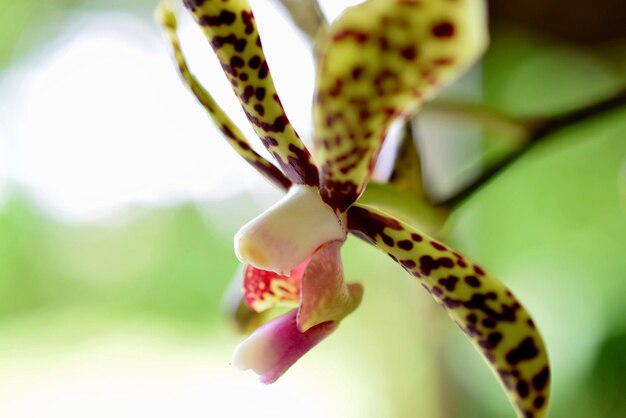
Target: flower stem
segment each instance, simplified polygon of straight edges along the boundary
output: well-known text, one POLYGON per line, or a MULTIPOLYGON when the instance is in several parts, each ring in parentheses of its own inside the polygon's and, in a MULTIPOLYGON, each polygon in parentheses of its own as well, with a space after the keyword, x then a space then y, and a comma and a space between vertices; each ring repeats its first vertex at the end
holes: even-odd
POLYGON ((550 117, 521 120, 521 124, 527 129, 528 135, 525 146, 521 147, 493 165, 485 169, 482 174, 466 187, 455 194, 435 204, 450 207, 455 207, 495 177, 511 164, 515 162, 533 148, 535 144, 554 133, 575 124, 592 118, 603 113, 626 105, 626 88, 619 90, 614 94, 590 105, 550 117))

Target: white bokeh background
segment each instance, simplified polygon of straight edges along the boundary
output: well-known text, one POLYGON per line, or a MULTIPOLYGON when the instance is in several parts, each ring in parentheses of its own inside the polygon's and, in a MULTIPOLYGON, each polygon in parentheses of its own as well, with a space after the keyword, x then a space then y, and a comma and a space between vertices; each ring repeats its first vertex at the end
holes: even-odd
MULTIPOLYGON (((54 38, 5 72, 0 79, 0 194, 6 196, 12 184, 16 184, 47 213, 66 221, 90 221, 108 217, 132 205, 160 205, 192 200, 221 199, 246 191, 267 187, 264 181, 232 151, 192 96, 187 92, 178 78, 156 24, 127 14, 101 13, 75 15, 54 38)), ((313 86, 312 60, 307 42, 270 1, 261 0, 252 2, 278 89, 289 116, 306 140, 310 131, 310 102, 313 86)), ((249 137, 254 145, 258 143, 207 42, 186 13, 181 12, 181 36, 186 54, 195 73, 249 137)), ((359 1, 334 1, 323 6, 332 19, 345 7, 359 1)))

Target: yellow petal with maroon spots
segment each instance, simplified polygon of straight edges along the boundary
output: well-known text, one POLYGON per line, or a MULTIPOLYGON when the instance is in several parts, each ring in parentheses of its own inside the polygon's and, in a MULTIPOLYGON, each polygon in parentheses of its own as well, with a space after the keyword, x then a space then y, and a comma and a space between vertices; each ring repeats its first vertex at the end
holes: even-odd
POLYGON ((182 52, 177 32, 177 19, 169 3, 163 2, 159 6, 154 15, 162 26, 169 40, 174 58, 181 77, 186 84, 207 112, 217 126, 234 149, 263 175, 283 190, 288 190, 292 183, 281 171, 251 148, 245 136, 220 107, 206 89, 201 85, 190 71, 182 52))
POLYGON ((321 189, 324 200, 336 209, 344 210, 357 199, 369 177, 384 137, 392 121, 412 115, 424 101, 432 97, 437 90, 457 77, 482 54, 487 43, 486 25, 483 0, 369 0, 346 11, 331 27, 327 35, 320 39, 317 49, 321 55, 317 76, 314 109, 315 146, 321 173, 321 189))
POLYGON ((482 354, 503 385, 520 418, 545 418, 550 389, 550 372, 547 352, 542 338, 528 312, 510 291, 497 279, 482 268, 446 246, 404 223, 380 211, 356 204, 348 210, 347 221, 349 231, 385 252, 418 280, 422 285, 448 313, 482 354))
POLYGON ((254 129, 266 147, 275 158, 289 179, 298 184, 317 185, 319 180, 317 168, 313 162, 309 153, 286 116, 275 88, 263 50, 253 13, 247 0, 184 0, 185 5, 204 32, 217 56, 228 79, 254 129))

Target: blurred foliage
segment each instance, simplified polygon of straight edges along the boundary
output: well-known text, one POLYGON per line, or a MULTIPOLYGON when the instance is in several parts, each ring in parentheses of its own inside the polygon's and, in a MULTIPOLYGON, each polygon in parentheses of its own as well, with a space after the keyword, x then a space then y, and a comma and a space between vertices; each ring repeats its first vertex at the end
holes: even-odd
POLYGON ((236 261, 230 245, 232 239, 215 232, 194 206, 187 206, 171 209, 143 211, 133 219, 110 224, 77 226, 59 224, 41 216, 21 198, 15 198, 4 206, 0 219, 0 322, 37 310, 80 309, 104 308, 114 314, 154 316, 164 321, 175 321, 177 326, 199 325, 204 327, 213 325, 223 290, 236 268, 236 261))
POLYGON ((155 2, 151 0, 137 0, 130 2, 119 0, 44 0, 22 1, 0 0, 0 70, 11 62, 20 58, 31 50, 51 40, 53 36, 62 26, 67 24, 72 15, 78 12, 91 11, 95 12, 109 10, 116 11, 123 10, 147 18, 151 15, 155 2))

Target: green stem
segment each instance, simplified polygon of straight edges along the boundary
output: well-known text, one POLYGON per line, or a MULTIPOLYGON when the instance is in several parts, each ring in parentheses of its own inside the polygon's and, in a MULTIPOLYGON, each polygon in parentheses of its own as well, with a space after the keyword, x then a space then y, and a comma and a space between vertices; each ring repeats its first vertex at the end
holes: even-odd
POLYGON ((474 120, 478 121, 483 129, 497 137, 509 143, 512 148, 519 148, 525 144, 529 137, 530 133, 528 127, 524 121, 520 121, 494 109, 478 103, 462 102, 455 102, 443 100, 437 100, 428 105, 426 109, 436 112, 444 112, 462 118, 474 120))
POLYGON ((459 204, 499 174, 506 168, 528 152, 540 141, 558 131, 606 112, 626 105, 626 87, 614 94, 588 106, 570 111, 549 118, 528 119, 522 123, 528 131, 528 137, 525 145, 485 170, 482 174, 465 188, 437 204, 451 208, 459 204))

